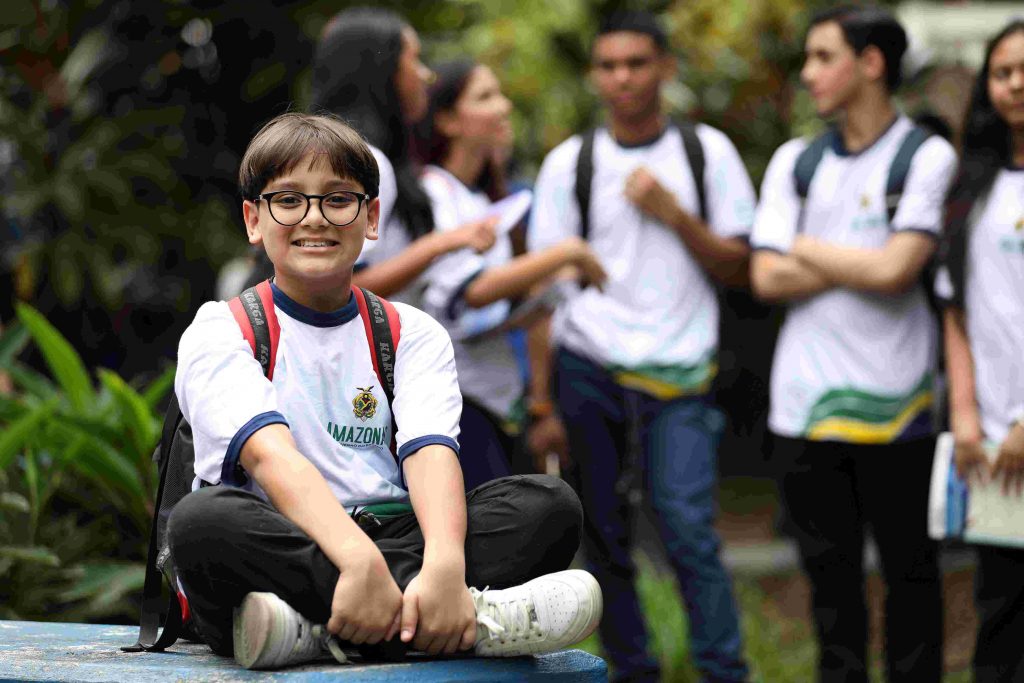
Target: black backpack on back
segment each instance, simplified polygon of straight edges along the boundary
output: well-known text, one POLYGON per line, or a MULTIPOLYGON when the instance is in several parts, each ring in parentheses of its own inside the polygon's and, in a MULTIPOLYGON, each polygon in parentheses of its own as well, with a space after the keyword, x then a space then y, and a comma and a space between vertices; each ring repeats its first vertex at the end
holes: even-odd
MULTIPOLYGON (((135 644, 120 648, 125 652, 163 651, 182 637, 192 640, 199 640, 191 626, 188 601, 177 577, 167 540, 167 524, 171 513, 179 501, 191 492, 194 478, 194 445, 191 425, 184 420, 176 395, 172 392, 163 423, 160 442, 154 454, 159 470, 159 482, 154 507, 155 512, 150 535, 138 638, 135 644), (161 587, 164 579, 170 589, 170 598, 164 602, 161 587), (165 612, 162 632, 158 633, 161 623, 161 612, 165 612)), ((392 304, 364 289, 353 287, 352 292, 366 331, 373 366, 389 404, 393 405, 395 355, 400 338, 400 320, 392 304)), ((269 279, 247 289, 227 303, 267 378, 272 380, 280 329, 276 317, 270 284, 269 279)), ((395 422, 392 415, 392 451, 394 455, 395 422)))
MULTIPOLYGON (((577 161, 574 193, 580 213, 581 237, 585 240, 589 238, 590 226, 590 202, 594 169, 593 158, 594 139, 598 128, 592 128, 582 134, 582 144, 577 161)), ((689 121, 673 120, 669 124, 680 132, 686 157, 694 177, 698 198, 699 216, 703 221, 707 222, 706 195, 704 183, 705 159, 702 145, 696 132, 696 126, 689 121)))

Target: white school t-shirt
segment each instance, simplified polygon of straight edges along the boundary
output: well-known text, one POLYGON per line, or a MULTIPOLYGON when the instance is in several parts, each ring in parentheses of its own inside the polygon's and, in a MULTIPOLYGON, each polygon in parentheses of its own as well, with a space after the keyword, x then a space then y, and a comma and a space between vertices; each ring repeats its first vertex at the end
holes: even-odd
MULTIPOLYGON (((966 318, 966 327, 973 360, 976 398, 985 440, 997 443, 1004 441, 1013 422, 1024 416, 1024 169, 1003 169, 997 175, 983 205, 973 212, 968 232, 963 299, 966 318)), ((946 273, 940 272, 935 286, 939 296, 948 299, 953 297, 953 284, 946 273)))
MULTIPOLYGON (((609 369, 619 382, 665 398, 706 391, 714 375, 718 336, 719 312, 714 287, 675 231, 639 210, 624 195, 625 178, 638 167, 646 167, 678 200, 683 209, 699 217, 698 191, 678 130, 671 125, 652 143, 631 148, 617 144, 605 127, 598 130, 594 139, 589 241, 609 276, 602 292, 592 286, 577 292, 557 310, 552 322, 552 341, 609 369)), ((734 146, 722 132, 701 123, 695 128, 704 152, 706 202, 710 229, 719 236, 746 238, 752 222, 755 198, 751 181, 734 146)), ((541 249, 581 233, 579 209, 575 195, 576 169, 583 138, 577 135, 560 144, 546 157, 537 180, 528 236, 530 250, 541 249)))
MULTIPOLYGON (((789 305, 776 347, 771 377, 769 427, 776 433, 788 437, 857 443, 886 443, 930 434, 933 381, 937 349, 937 327, 921 283, 900 296, 885 296, 838 287, 789 305)), ((889 170, 898 148, 914 124, 903 115, 870 147, 854 155, 844 151, 839 141, 825 151, 810 184, 802 219, 793 170, 797 158, 809 141, 792 139, 777 150, 767 169, 751 242, 754 248, 788 252, 800 225, 807 235, 845 247, 882 248, 895 231, 920 231, 937 237, 941 230, 945 195, 955 169, 956 155, 949 143, 935 135, 924 142, 914 155, 891 227, 888 222, 884 192, 889 170)))
MULTIPOLYGON (((466 306, 462 296, 469 284, 485 270, 508 263, 514 257, 509 233, 498 234, 494 245, 483 255, 467 248, 450 252, 436 260, 425 273, 426 288, 423 297, 424 310, 444 325, 452 337, 460 387, 464 394, 502 418, 508 418, 515 402, 523 395, 523 384, 515 356, 506 334, 497 334, 471 341, 466 339, 479 332, 496 327, 507 319, 511 303, 505 299, 477 309, 466 306)), ((468 222, 483 218, 492 205, 485 192, 471 190, 457 178, 442 168, 433 165, 425 167, 421 182, 431 200, 436 231, 446 231, 455 229, 468 222)))
MULTIPOLYGON (((402 324, 395 362, 395 406, 389 406, 373 368, 366 332, 354 299, 338 311, 320 314, 291 300, 274 286, 274 305, 281 332, 272 382, 266 379, 226 302, 204 303, 180 341, 175 389, 183 415, 193 428, 196 480, 241 486, 246 478, 236 467, 243 443, 257 430, 274 422, 288 424, 299 451, 317 467, 340 502, 346 506, 409 500, 401 471, 391 452, 391 410, 396 415, 398 458, 402 460, 428 444, 441 444, 457 450, 461 406, 451 345, 445 330, 425 313, 403 304, 395 304, 402 324)), ((244 485, 262 495, 252 480, 244 485)))

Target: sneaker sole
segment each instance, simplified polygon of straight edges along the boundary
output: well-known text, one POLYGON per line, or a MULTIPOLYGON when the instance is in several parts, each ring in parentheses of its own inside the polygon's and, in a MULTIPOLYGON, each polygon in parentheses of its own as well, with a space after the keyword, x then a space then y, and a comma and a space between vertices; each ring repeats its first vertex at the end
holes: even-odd
POLYGON ((265 593, 249 593, 244 599, 241 605, 234 610, 233 631, 234 656, 236 661, 246 669, 259 668, 260 658, 266 648, 276 610, 271 599, 275 596, 265 593))

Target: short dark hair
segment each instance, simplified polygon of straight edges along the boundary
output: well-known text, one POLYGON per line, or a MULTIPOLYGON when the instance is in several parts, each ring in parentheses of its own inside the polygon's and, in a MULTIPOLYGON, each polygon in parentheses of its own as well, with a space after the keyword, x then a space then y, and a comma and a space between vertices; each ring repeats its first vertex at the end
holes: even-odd
POLYGON ((596 38, 615 32, 633 32, 649 36, 659 51, 663 52, 668 49, 668 39, 666 33, 652 13, 643 11, 617 11, 608 15, 601 21, 596 38))
POLYGON ((359 182, 367 194, 374 198, 378 195, 379 173, 375 158, 363 138, 356 131, 336 117, 327 115, 313 115, 293 112, 279 115, 264 125, 251 141, 242 159, 239 175, 240 192, 244 199, 255 199, 270 181, 290 171, 310 153, 325 155, 332 169, 339 177, 359 182))
POLYGON ((889 92, 895 91, 901 83, 902 75, 901 63, 909 43, 904 28, 890 12, 879 7, 846 5, 818 11, 812 18, 808 30, 824 23, 835 22, 842 30, 845 40, 859 56, 867 46, 875 46, 884 56, 886 70, 886 84, 889 92))

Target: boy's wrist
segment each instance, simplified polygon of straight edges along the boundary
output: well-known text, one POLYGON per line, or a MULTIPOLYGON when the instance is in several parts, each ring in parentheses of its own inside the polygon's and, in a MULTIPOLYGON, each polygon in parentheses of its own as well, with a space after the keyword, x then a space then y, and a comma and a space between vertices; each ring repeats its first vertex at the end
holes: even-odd
POLYGON ((441 547, 439 548, 425 548, 422 570, 453 572, 461 576, 465 576, 465 557, 464 550, 460 547, 441 547))

